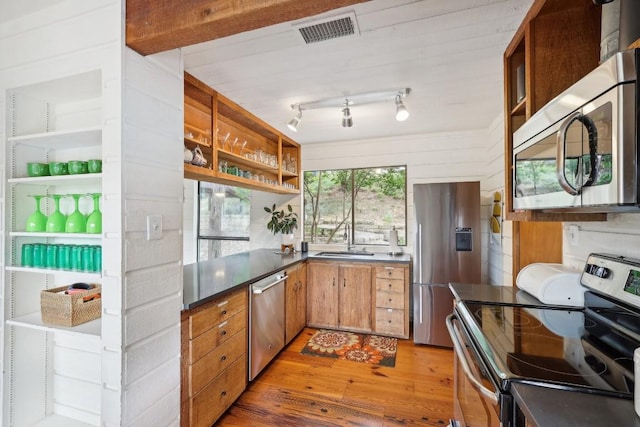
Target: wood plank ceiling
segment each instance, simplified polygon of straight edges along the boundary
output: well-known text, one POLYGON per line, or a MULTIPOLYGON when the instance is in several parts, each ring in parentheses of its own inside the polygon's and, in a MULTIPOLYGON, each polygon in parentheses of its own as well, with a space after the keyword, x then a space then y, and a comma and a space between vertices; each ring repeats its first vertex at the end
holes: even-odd
POLYGON ((530 6, 533 0, 404 0, 340 1, 286 0, 254 1, 264 6, 243 12, 239 9, 252 2, 188 0, 189 10, 175 11, 178 1, 127 0, 127 7, 140 13, 136 25, 127 22, 127 39, 144 51, 149 40, 165 49, 183 45, 185 70, 302 144, 317 142, 367 139, 403 135, 426 134, 464 130, 486 130, 502 114, 503 92, 502 56, 506 47, 530 6), (342 128, 340 107, 305 111, 297 133, 288 130, 286 124, 294 115, 291 104, 411 86, 413 93, 404 101, 411 114, 406 123, 394 120, 394 101, 365 105, 356 105, 352 107, 353 128, 342 128), (306 45, 296 27, 346 14, 353 16, 358 27, 355 35, 306 45), (150 34, 146 25, 147 19, 153 19, 153 29, 166 28, 175 40, 158 41, 164 36, 150 34), (165 18, 154 17, 160 4, 165 18), (226 6, 217 10, 212 4, 226 6))

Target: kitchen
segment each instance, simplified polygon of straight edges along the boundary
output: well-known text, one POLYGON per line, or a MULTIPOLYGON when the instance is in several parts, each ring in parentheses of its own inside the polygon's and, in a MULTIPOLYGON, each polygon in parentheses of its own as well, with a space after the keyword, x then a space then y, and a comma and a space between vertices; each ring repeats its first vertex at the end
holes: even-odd
MULTIPOLYGON (((110 410, 103 413, 104 425, 128 425, 144 416, 148 420, 174 420, 178 413, 180 337, 179 312, 182 305, 181 282, 183 195, 181 147, 174 142, 183 140, 181 110, 182 96, 180 55, 174 51, 147 59, 122 49, 123 28, 121 3, 104 1, 99 8, 74 2, 62 2, 46 12, 31 9, 28 18, 18 18, 9 26, 3 26, 3 51, 16 53, 2 58, 3 105, 7 105, 5 89, 97 68, 103 69, 104 117, 103 141, 105 212, 113 220, 105 225, 103 245, 109 256, 105 258, 102 285, 113 293, 105 294, 101 351, 103 391, 97 397, 99 405, 110 410), (163 239, 149 241, 145 239, 147 215, 162 213, 163 239), (42 40, 51 40, 50 46, 42 47, 42 40), (152 186, 148 185, 148 177, 154 177, 152 186), (12 50, 14 44, 25 48, 12 50)), ((469 178, 479 179, 482 184, 483 219, 488 220, 494 192, 504 186, 503 115, 499 112, 483 129, 463 130, 425 135, 378 138, 368 141, 365 157, 356 142, 311 144, 303 150, 303 167, 308 170, 341 167, 346 165, 367 166, 376 165, 388 155, 388 146, 393 142, 397 163, 410 164, 408 188, 414 183, 469 178), (462 155, 468 159, 484 159, 481 163, 447 163, 462 155), (449 146, 434 159, 429 152, 449 146)), ((563 222, 563 238, 579 244, 562 244, 562 260, 566 264, 580 270, 590 252, 605 252, 636 257, 638 219, 633 214, 610 214, 607 222, 563 222)), ((512 284, 512 223, 505 221, 501 245, 490 245, 487 232, 483 254, 486 284, 512 284)), ((265 228, 258 213, 251 234, 256 247, 272 246, 265 228)), ((521 17, 527 11, 529 1, 520 8, 521 17)), ((256 211, 268 204, 256 201, 256 211)), ((10 231, 3 221, 3 233, 10 231)))

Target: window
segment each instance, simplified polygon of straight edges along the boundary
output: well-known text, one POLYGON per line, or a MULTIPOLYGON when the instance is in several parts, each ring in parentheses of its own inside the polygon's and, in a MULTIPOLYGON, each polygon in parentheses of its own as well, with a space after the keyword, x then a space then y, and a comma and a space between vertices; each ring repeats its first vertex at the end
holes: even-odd
POLYGON ((356 246, 389 245, 389 232, 395 227, 398 232, 398 243, 406 246, 406 166, 387 167, 315 171, 305 171, 304 176, 304 238, 311 243, 323 243, 346 244, 350 241, 356 246))
POLYGON ((241 188, 206 182, 199 182, 198 225, 198 260, 201 261, 237 253, 249 250, 250 198, 250 190, 241 188))

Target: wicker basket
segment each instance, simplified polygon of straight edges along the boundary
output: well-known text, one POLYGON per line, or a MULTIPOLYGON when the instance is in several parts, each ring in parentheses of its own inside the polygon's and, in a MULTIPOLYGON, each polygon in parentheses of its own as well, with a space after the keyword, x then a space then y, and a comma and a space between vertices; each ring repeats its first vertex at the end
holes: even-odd
POLYGON ((69 286, 63 286, 41 291, 41 310, 42 322, 62 326, 75 326, 95 319, 101 317, 101 286, 96 283, 94 288, 85 291, 70 295, 63 293, 69 286))

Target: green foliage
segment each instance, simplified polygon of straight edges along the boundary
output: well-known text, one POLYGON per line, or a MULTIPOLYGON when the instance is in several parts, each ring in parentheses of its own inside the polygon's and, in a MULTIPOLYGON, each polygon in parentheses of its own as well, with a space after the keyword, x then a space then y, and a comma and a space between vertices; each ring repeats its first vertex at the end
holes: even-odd
POLYGON ((298 222, 297 221, 298 217, 297 213, 293 212, 291 205, 287 205, 287 212, 283 209, 278 211, 275 204, 270 208, 265 206, 264 209, 267 213, 271 214, 271 218, 267 224, 267 228, 272 231, 274 235, 279 233, 288 234, 292 233, 298 226, 298 222))

